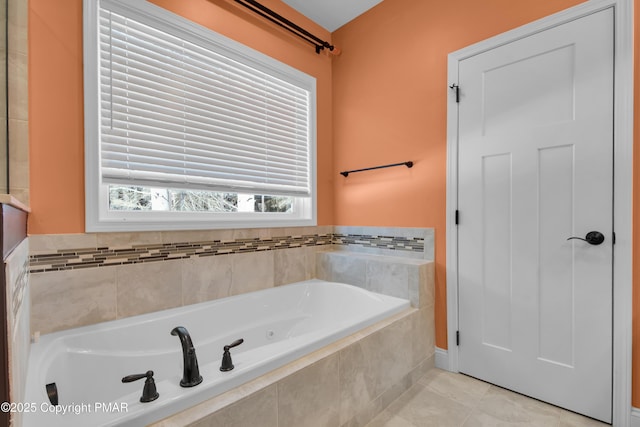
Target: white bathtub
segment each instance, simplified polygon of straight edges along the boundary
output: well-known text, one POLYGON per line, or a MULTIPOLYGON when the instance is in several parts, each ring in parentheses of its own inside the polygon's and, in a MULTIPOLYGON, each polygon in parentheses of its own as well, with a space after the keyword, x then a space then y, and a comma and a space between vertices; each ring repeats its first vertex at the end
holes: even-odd
POLYGON ((24 407, 24 427, 85 426, 141 426, 161 419, 211 398, 409 307, 409 301, 370 292, 353 286, 316 280, 298 283, 194 305, 45 335, 31 349, 24 407), (182 352, 180 340, 169 333, 175 326, 185 326, 189 332, 195 347, 203 382, 191 389, 178 386, 182 376, 182 352), (143 373, 152 369, 160 398, 150 403, 139 403, 145 379, 125 384, 120 381, 126 375, 143 373), (219 371, 224 346, 239 338, 245 339, 243 344, 231 350, 235 370, 228 372, 219 371), (58 385, 59 405, 55 408, 49 404, 45 385, 54 382, 58 385), (56 409, 66 414, 53 414, 56 409))

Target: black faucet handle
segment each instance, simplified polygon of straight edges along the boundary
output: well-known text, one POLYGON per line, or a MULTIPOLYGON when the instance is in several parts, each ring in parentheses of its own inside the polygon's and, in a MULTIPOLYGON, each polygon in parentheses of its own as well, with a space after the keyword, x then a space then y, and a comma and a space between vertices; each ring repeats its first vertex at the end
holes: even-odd
POLYGON ((245 341, 243 339, 239 339, 228 345, 224 346, 224 351, 220 368, 220 371, 225 372, 230 371, 234 369, 234 367, 231 356, 230 349, 239 345, 245 341))
POLYGON ((136 381, 143 378, 146 378, 145 384, 143 389, 143 393, 139 401, 144 403, 154 401, 159 397, 153 377, 154 372, 150 370, 143 374, 135 374, 126 376, 122 378, 122 383, 128 383, 136 381))
POLYGON ((153 371, 147 371, 146 373, 140 374, 129 375, 122 378, 122 382, 124 383, 128 383, 136 381, 149 376, 153 377, 153 371))
POLYGON ((241 338, 228 345, 224 346, 224 351, 228 351, 228 350, 237 346, 243 343, 245 341, 241 338))

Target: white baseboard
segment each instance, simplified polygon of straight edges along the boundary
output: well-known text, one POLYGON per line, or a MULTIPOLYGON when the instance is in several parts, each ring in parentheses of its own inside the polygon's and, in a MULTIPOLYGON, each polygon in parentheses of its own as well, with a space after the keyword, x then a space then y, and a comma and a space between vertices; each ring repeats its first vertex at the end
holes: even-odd
POLYGON ((640 409, 633 407, 632 406, 631 412, 630 427, 640 427, 640 409))
POLYGON ((449 370, 449 359, 447 350, 436 347, 435 350, 435 367, 441 369, 445 370, 449 370))

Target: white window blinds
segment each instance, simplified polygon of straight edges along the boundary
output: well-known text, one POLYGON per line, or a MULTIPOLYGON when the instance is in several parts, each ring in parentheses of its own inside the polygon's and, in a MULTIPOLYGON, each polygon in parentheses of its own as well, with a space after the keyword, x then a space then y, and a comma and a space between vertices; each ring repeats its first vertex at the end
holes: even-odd
POLYGON ((100 148, 102 181, 108 183, 195 189, 277 195, 309 196, 311 191, 310 162, 310 97, 309 90, 251 67, 219 53, 105 9, 100 9, 100 148))

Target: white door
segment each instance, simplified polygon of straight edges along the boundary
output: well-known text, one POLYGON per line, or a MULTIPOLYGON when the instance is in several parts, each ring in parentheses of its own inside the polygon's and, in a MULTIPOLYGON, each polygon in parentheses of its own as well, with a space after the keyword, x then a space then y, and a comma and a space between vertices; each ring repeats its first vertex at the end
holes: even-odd
POLYGON ((612 386, 613 105, 613 9, 608 9, 496 48, 462 61, 459 66, 460 101, 459 108, 458 208, 459 324, 459 370, 472 376, 606 422, 611 422, 612 386), (604 241, 598 245, 581 240, 566 240, 573 236, 584 238, 592 230, 604 234, 604 241))

